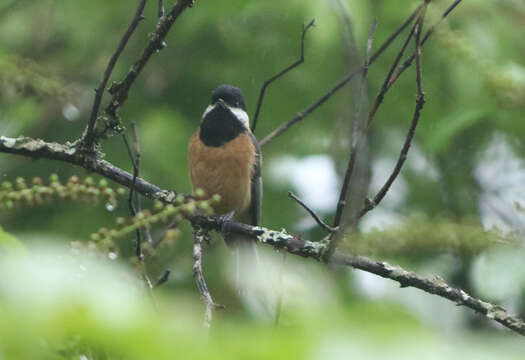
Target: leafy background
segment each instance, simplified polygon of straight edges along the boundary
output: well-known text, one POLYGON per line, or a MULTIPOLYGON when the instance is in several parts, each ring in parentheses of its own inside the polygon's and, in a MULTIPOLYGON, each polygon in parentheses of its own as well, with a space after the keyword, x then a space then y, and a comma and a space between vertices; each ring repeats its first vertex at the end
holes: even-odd
MULTIPOLYGON (((283 306, 280 326, 274 329, 271 311, 237 296, 231 273, 233 259, 218 237, 205 253, 205 270, 213 296, 227 308, 216 313, 209 339, 201 327, 202 309, 191 275, 191 230, 185 225, 173 246, 163 248, 147 265, 153 279, 169 267, 174 271, 170 281, 156 292, 157 312, 141 289, 132 265, 132 238, 119 240, 120 256, 115 262, 93 254, 88 260, 67 250, 73 241, 87 242, 91 233, 104 226, 113 228, 116 217, 129 215, 123 202, 111 213, 101 204, 55 201, 45 205, 0 213, 3 278, 0 282, 0 359, 171 358, 178 353, 193 358, 347 358, 352 356, 372 358, 522 358, 522 340, 445 301, 408 289, 399 290, 385 280, 350 270, 329 271, 325 266, 287 257, 281 277, 282 257, 269 249, 261 249, 268 268, 268 287, 277 288, 282 279, 283 306)), ((429 276, 438 275, 480 297, 503 304, 515 313, 525 315, 522 241, 525 167, 524 161, 525 43, 521 40, 525 25, 525 6, 521 0, 490 1, 462 2, 423 50, 424 86, 427 102, 406 166, 384 202, 361 221, 362 234, 344 244, 354 251, 399 263, 429 276)), ((243 88, 250 114, 254 112, 259 88, 265 79, 298 58, 301 25, 315 17, 316 27, 307 35, 306 62, 269 89, 256 134, 261 137, 311 103, 354 66, 356 54, 348 51, 343 8, 348 10, 361 57, 372 20, 379 19, 375 45, 380 44, 416 6, 418 1, 217 1, 201 0, 181 17, 167 38, 168 46, 151 60, 130 93, 130 98, 120 112, 126 125, 137 122, 143 157, 142 176, 160 186, 190 192, 186 160, 186 142, 196 128, 212 89, 222 83, 231 83, 243 88)), ((95 89, 107 62, 134 11, 135 2, 40 0, 0 2, 0 134, 7 136, 25 135, 60 142, 75 140, 85 127, 95 89)), ((301 232, 308 238, 317 239, 324 235, 285 193, 292 189, 328 219, 333 213, 346 159, 352 107, 356 100, 351 87, 340 92, 303 122, 264 148, 264 226, 301 232)), ((393 167, 407 129, 415 99, 414 73, 411 69, 389 92, 370 132, 370 195, 378 189, 393 167)), ((70 175, 87 176, 84 170, 51 161, 38 161, 0 154, 1 181, 57 174, 64 180, 70 175)), ((112 79, 121 78, 137 58, 156 22, 155 2, 150 2, 143 21, 119 61, 112 79)), ((371 67, 367 89, 371 103, 399 46, 399 41, 371 67)), ((127 170, 131 166, 120 136, 104 142, 106 159, 127 170)), ((430 6, 426 24, 436 22, 449 2, 438 0, 430 6)))

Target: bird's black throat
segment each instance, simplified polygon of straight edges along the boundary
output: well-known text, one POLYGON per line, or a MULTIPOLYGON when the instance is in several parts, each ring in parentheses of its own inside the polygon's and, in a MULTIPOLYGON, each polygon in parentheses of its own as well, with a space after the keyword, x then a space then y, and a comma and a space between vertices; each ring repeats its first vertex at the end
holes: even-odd
POLYGON ((200 139, 206 146, 219 147, 236 138, 238 135, 246 130, 240 122, 230 110, 222 106, 217 106, 205 115, 200 127, 200 139))

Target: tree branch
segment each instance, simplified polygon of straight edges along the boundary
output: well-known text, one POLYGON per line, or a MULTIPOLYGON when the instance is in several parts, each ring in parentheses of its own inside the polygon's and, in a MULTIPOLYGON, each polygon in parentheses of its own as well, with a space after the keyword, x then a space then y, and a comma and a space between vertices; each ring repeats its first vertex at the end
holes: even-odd
POLYGON ((194 260, 193 271, 193 276, 198 289, 201 295, 201 298, 205 305, 205 315, 204 326, 208 328, 211 326, 212 317, 212 313, 215 308, 222 308, 222 306, 215 304, 208 289, 203 273, 202 264, 202 244, 208 236, 208 232, 199 226, 194 226, 193 229, 194 237, 193 256, 194 260))
POLYGON ((113 95, 111 100, 105 109, 105 114, 116 119, 118 110, 127 99, 129 91, 135 80, 149 60, 151 56, 160 50, 164 47, 163 42, 165 38, 172 26, 185 9, 193 6, 195 0, 179 0, 168 13, 159 20, 155 32, 151 33, 149 37, 149 41, 138 60, 137 60, 123 80, 117 83, 113 83, 109 91, 113 95))
MULTIPOLYGON (((355 268, 398 282, 403 287, 413 287, 447 299, 459 305, 468 307, 484 316, 497 322, 525 337, 525 324, 522 319, 509 315, 505 309, 500 306, 474 298, 461 289, 453 288, 440 279, 429 279, 384 262, 379 262, 360 256, 351 256, 336 250, 330 259, 332 263, 355 268)), ((15 154, 36 158, 46 158, 66 162, 80 166, 87 170, 96 172, 127 187, 132 186, 132 175, 106 161, 97 159, 87 160, 70 145, 64 145, 21 137, 16 139, 0 136, 0 152, 15 154)), ((279 231, 229 221, 223 217, 206 217, 193 215, 188 217, 194 226, 199 226, 208 231, 212 230, 222 232, 236 233, 256 240, 261 243, 281 249, 291 254, 321 261, 327 248, 327 242, 314 242, 302 240, 299 236, 288 234, 285 230, 279 231)), ((135 190, 150 198, 171 203, 174 199, 174 192, 164 190, 137 177, 135 190)))
MULTIPOLYGON (((443 13, 440 19, 436 24, 432 25, 423 38, 422 43, 421 41, 421 46, 423 46, 429 38, 435 31, 436 29, 455 8, 460 4, 462 0, 455 0, 443 13)), ((407 69, 411 66, 415 58, 415 53, 413 53, 399 68, 396 73, 392 78, 389 87, 392 86, 405 71, 407 69)))
MULTIPOLYGON (((261 147, 272 141, 276 137, 286 131, 291 127, 311 114, 314 110, 325 102, 352 79, 357 74, 365 69, 361 68, 347 75, 338 83, 324 95, 320 98, 304 111, 298 113, 290 120, 282 124, 261 140, 259 144, 261 147)), ((369 65, 373 64, 379 57, 391 44, 406 27, 411 24, 414 19, 419 13, 422 7, 431 0, 425 0, 416 9, 405 21, 398 29, 396 29, 371 57, 369 65)), ((444 18, 448 16, 451 12, 462 0, 455 0, 453 4, 444 12, 442 19, 429 30, 424 37, 421 46, 423 46, 428 38, 429 38, 444 18)), ((399 69, 391 78, 388 88, 395 83, 405 70, 410 67, 415 57, 413 54, 399 69)))
POLYGON ((407 157, 408 152, 418 124, 421 113, 425 103, 424 94, 422 87, 421 53, 421 44, 420 37, 423 26, 426 9, 426 6, 415 24, 416 62, 416 73, 417 97, 412 122, 405 140, 395 167, 392 173, 389 177, 386 182, 376 195, 373 200, 368 200, 358 216, 361 217, 380 203, 389 190, 391 186, 399 174, 407 157))
POLYGON ((100 84, 95 90, 95 96, 88 125, 83 140, 85 149, 92 153, 93 147, 96 140, 96 134, 94 133, 95 125, 100 107, 104 91, 108 81, 119 57, 131 36, 137 27, 140 21, 144 19, 143 14, 146 0, 140 0, 136 13, 126 31, 120 41, 105 70, 103 78, 100 84))
POLYGON ((289 190, 288 195, 288 196, 294 200, 309 213, 319 226, 327 231, 331 233, 336 231, 339 229, 338 228, 330 226, 323 221, 316 212, 303 202, 303 201, 290 191, 289 190))
POLYGON ((259 94, 257 105, 251 128, 252 133, 255 133, 256 126, 266 89, 270 84, 304 62, 304 51, 305 37, 309 29, 314 26, 315 19, 313 19, 306 25, 303 24, 303 28, 301 38, 301 50, 299 59, 264 82, 259 94))

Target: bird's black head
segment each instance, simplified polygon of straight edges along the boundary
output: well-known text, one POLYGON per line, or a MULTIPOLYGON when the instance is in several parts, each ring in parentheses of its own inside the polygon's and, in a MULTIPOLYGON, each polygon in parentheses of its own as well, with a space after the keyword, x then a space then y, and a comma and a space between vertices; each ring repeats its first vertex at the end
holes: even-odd
POLYGON ((200 139, 205 145, 217 147, 221 146, 234 139, 241 133, 249 130, 249 121, 243 96, 239 88, 229 85, 221 85, 212 92, 211 103, 204 112, 200 129, 200 139))
POLYGON ((222 99, 229 107, 234 108, 239 108, 246 111, 246 107, 245 103, 244 98, 240 89, 234 86, 230 85, 221 85, 215 89, 212 93, 211 103, 212 105, 217 103, 219 99, 222 99))

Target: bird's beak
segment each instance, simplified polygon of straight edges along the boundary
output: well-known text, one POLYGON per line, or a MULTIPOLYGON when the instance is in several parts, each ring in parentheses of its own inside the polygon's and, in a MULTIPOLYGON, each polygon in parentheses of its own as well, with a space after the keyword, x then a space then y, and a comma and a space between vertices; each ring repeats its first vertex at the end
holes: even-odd
POLYGON ((223 109, 227 109, 228 107, 228 106, 223 99, 218 99, 217 104, 219 106, 223 108, 223 109))

